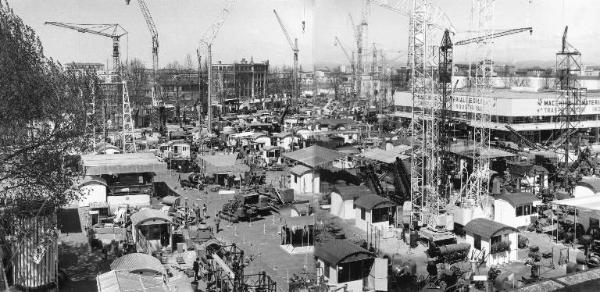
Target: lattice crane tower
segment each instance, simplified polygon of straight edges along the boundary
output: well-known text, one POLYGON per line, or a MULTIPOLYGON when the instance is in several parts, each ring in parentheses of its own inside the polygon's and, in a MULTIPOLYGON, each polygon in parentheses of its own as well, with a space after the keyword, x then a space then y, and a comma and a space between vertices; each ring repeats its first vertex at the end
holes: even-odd
MULTIPOLYGON (((491 44, 491 39, 485 39, 477 44, 474 55, 479 58, 476 68, 474 82, 474 88, 471 94, 474 97, 475 103, 472 122, 473 130, 472 140, 473 144, 473 171, 469 175, 468 183, 465 194, 463 197, 463 204, 474 206, 478 206, 482 203, 482 199, 489 194, 489 158, 485 155, 481 155, 488 152, 490 148, 490 109, 493 105, 493 101, 490 100, 491 84, 491 77, 493 73, 493 66, 491 44)), ((493 19, 494 7, 494 0, 472 0, 472 17, 475 27, 476 35, 482 37, 489 36, 491 31, 490 26, 493 19)))

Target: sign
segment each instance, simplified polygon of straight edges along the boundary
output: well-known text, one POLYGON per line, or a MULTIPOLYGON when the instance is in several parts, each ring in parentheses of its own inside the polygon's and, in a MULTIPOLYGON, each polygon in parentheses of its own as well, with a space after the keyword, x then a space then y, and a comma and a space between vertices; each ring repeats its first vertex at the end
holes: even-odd
POLYGON ((473 275, 473 281, 486 281, 488 280, 488 276, 486 275, 473 275))

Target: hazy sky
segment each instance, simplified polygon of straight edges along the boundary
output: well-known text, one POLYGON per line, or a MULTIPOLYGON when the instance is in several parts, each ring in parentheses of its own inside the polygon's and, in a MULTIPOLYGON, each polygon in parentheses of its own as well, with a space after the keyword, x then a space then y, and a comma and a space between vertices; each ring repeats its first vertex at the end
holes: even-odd
MULTIPOLYGON (((312 65, 314 56, 316 62, 339 63, 347 62, 340 49, 334 46, 334 36, 338 36, 349 51, 356 49, 348 14, 352 12, 355 22, 359 21, 361 0, 238 0, 217 38, 213 47, 214 60, 227 62, 253 57, 257 61, 269 59, 273 65, 292 64, 292 52, 271 10, 276 9, 283 19, 292 38, 298 37, 300 48, 300 63, 308 70, 312 65), (306 23, 305 33, 301 32, 303 19, 306 23)), ((128 38, 123 37, 121 47, 123 58, 139 58, 151 66, 151 39, 136 0, 132 0, 128 7, 123 0, 7 0, 15 12, 39 33, 47 54, 64 63, 73 61, 110 63, 111 42, 108 38, 80 33, 56 27, 44 25, 45 21, 84 23, 120 23, 129 33, 128 38)), ((531 60, 553 62, 560 46, 562 33, 565 25, 569 25, 569 42, 582 52, 584 64, 600 64, 600 0, 497 0, 492 28, 505 29, 529 26, 534 26, 534 34, 524 33, 497 39, 494 45, 493 58, 498 62, 511 63, 531 60)), ((156 23, 159 33, 161 66, 173 61, 183 63, 187 54, 191 54, 194 59, 198 41, 208 26, 215 21, 224 5, 224 0, 146 0, 156 23)), ((408 18, 403 15, 372 5, 369 20, 369 43, 375 42, 378 48, 384 49, 387 58, 405 62, 408 36, 408 18)), ((442 8, 448 15, 459 32, 469 31, 471 0, 432 0, 433 4, 442 8)), ((455 51, 455 62, 465 61, 471 49, 467 47, 457 47, 455 51)), ((460 33, 453 37, 454 41, 467 38, 468 34, 460 33)), ((387 0, 392 3, 398 0, 387 0)))

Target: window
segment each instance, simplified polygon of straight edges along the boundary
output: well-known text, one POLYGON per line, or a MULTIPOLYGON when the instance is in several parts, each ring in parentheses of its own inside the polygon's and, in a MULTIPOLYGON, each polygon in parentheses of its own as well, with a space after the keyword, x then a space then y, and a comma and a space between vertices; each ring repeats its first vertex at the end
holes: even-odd
POLYGON ((498 235, 499 236, 495 236, 491 238, 491 244, 493 245, 501 241, 502 240, 502 236, 498 235))
POLYGON ((531 207, 533 206, 529 205, 525 205, 524 208, 524 215, 531 215, 531 207))
POLYGON ((343 283, 353 281, 360 280, 368 276, 373 262, 372 260, 363 260, 354 262, 346 263, 340 263, 338 266, 338 283, 343 283))
POLYGON ((294 183, 298 183, 298 176, 294 175, 294 183))
POLYGON ((523 216, 523 206, 517 206, 516 210, 516 214, 517 218, 519 216, 523 216))
POLYGON ((324 265, 324 276, 328 278, 330 277, 330 266, 329 264, 325 262, 324 265))
POLYGON ((474 248, 478 250, 481 250, 481 236, 477 235, 474 235, 474 248))
POLYGON ((389 209, 387 208, 378 208, 372 210, 372 220, 370 220, 374 223, 384 222, 389 221, 389 209))
POLYGON ((365 220, 366 216, 366 212, 365 208, 360 207, 362 208, 360 208, 361 212, 361 219, 364 220, 365 220))

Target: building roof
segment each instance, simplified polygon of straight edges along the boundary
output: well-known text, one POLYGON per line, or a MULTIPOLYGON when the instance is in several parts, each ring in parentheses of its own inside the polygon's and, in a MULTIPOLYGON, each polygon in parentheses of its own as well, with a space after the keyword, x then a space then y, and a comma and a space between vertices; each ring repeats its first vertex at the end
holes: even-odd
POLYGON ((150 255, 142 253, 131 253, 120 257, 114 260, 110 265, 111 270, 120 271, 138 271, 142 270, 155 272, 159 274, 165 274, 165 269, 160 260, 150 255))
POLYGON ((118 174, 125 173, 154 173, 163 171, 167 168, 164 163, 159 161, 155 155, 151 153, 127 153, 125 154, 99 155, 98 154, 82 155, 81 159, 86 175, 118 174))
POLYGON ((289 136, 293 137, 294 136, 293 133, 289 132, 283 132, 279 133, 273 133, 272 136, 278 138, 284 138, 289 136))
POLYGON ((296 165, 292 167, 289 170, 290 173, 300 176, 306 173, 311 171, 313 169, 303 165, 296 165))
POLYGON ((547 169, 539 165, 535 165, 529 162, 507 162, 507 167, 509 171, 510 174, 514 175, 523 176, 543 174, 548 174, 549 172, 547 169))
POLYGON ((380 208, 393 206, 395 205, 393 202, 386 198, 377 195, 372 193, 368 193, 359 197, 356 199, 354 204, 357 206, 365 208, 366 210, 370 210, 374 209, 378 207, 380 208))
POLYGON ((400 149, 385 150, 377 148, 369 149, 364 152, 363 155, 365 158, 369 159, 388 164, 396 162, 396 158, 400 158, 402 160, 410 158, 410 156, 402 154, 400 154, 406 150, 400 149))
POLYGON ((307 166, 314 168, 331 162, 342 157, 346 156, 345 154, 340 152, 317 145, 315 145, 288 153, 284 153, 283 156, 292 160, 297 161, 307 166))
POLYGON ((333 191, 341 196, 343 200, 348 200, 355 199, 359 197, 364 195, 373 194, 373 193, 370 189, 363 185, 358 186, 354 185, 338 184, 332 186, 333 191))
POLYGON ((133 226, 153 224, 170 223, 171 219, 165 212, 155 209, 145 208, 131 215, 131 219, 133 226))
POLYGON ((581 186, 586 187, 590 189, 595 193, 596 193, 600 192, 600 178, 594 177, 583 177, 577 184, 577 186, 581 186))
POLYGON ((169 292, 167 285, 163 282, 162 277, 156 277, 131 273, 126 271, 113 271, 115 270, 98 275, 97 278, 97 287, 99 292, 169 292))
POLYGON ((518 193, 506 193, 496 197, 496 199, 500 199, 505 201, 509 203, 514 207, 530 204, 536 201, 541 201, 540 199, 536 197, 533 193, 524 192, 520 192, 518 193))
POLYGON ((102 185, 107 186, 107 182, 102 177, 94 175, 93 176, 87 175, 86 175, 83 180, 80 184, 79 186, 81 187, 90 184, 98 184, 102 185))
POLYGON ((600 211, 600 196, 593 195, 595 196, 586 196, 580 197, 570 198, 559 200, 555 200, 551 203, 557 205, 569 206, 577 208, 582 208, 584 209, 600 211))
POLYGON ((476 151, 482 156, 489 159, 499 158, 506 157, 512 157, 516 156, 516 154, 496 148, 492 147, 483 150, 483 152, 479 149, 475 149, 474 145, 455 144, 451 146, 450 151, 455 154, 463 156, 473 157, 476 151))
POLYGON ((494 236, 509 233, 515 233, 519 231, 516 228, 494 221, 484 218, 478 218, 470 221, 464 228, 467 233, 473 235, 478 235, 486 239, 490 239, 494 236))
POLYGON ((354 262, 366 259, 373 258, 373 254, 359 246, 352 243, 346 240, 341 240, 334 239, 323 242, 317 242, 315 245, 314 255, 318 258, 333 266, 336 266, 340 263, 354 262))
POLYGON ((230 166, 234 165, 236 162, 238 155, 237 151, 236 153, 230 154, 225 154, 205 155, 201 155, 196 158, 199 160, 203 160, 205 163, 210 164, 217 167, 230 166))
POLYGON ((354 123, 354 121, 350 119, 320 119, 315 121, 316 124, 325 125, 326 125, 329 127, 337 128, 337 127, 345 125, 354 123))

